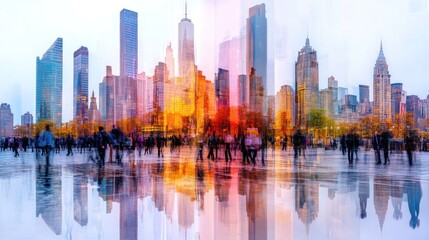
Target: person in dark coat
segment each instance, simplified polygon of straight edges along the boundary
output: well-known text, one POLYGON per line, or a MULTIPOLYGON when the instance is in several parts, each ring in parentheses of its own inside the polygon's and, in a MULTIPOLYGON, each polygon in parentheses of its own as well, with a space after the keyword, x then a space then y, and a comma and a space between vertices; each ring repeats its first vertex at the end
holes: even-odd
POLYGON ((404 139, 405 143, 405 150, 406 150, 409 162, 409 165, 412 165, 413 163, 413 150, 414 152, 416 148, 416 144, 415 139, 412 135, 410 131, 408 131, 404 139))
POLYGON ((106 153, 107 145, 109 141, 109 138, 107 133, 105 132, 104 127, 101 126, 100 125, 99 130, 95 137, 95 146, 97 147, 98 155, 100 162, 100 163, 104 165, 105 161, 105 157, 106 153))
POLYGON ((380 149, 381 143, 380 145, 381 138, 377 131, 372 138, 372 143, 371 143, 373 147, 375 154, 376 162, 377 164, 381 164, 382 163, 381 160, 380 149))
POLYGON ((386 131, 381 134, 381 148, 383 149, 384 155, 384 165, 388 164, 386 163, 389 162, 390 164, 389 153, 389 141, 391 137, 391 134, 388 132, 386 131))
POLYGON ((73 156, 73 152, 72 149, 74 142, 74 138, 69 134, 66 140, 67 150, 67 156, 71 156, 69 155, 73 156))
POLYGON ((14 157, 16 157, 20 156, 19 151, 18 153, 19 146, 19 142, 17 138, 15 136, 13 139, 13 147, 14 157))
POLYGON ((299 157, 301 154, 301 147, 303 138, 302 137, 301 131, 298 129, 292 137, 292 140, 294 152, 294 157, 297 158, 299 152, 299 157))

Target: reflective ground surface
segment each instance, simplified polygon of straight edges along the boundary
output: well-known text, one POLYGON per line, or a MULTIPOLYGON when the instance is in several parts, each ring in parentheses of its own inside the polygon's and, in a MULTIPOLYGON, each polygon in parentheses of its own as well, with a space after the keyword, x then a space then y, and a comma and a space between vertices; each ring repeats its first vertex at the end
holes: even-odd
POLYGON ((63 153, 54 155, 52 166, 46 166, 44 161, 35 159, 35 153, 21 153, 21 157, 13 158, 12 152, 0 152, 0 239, 222 239, 429 239, 429 153, 415 153, 416 164, 410 167, 404 154, 391 154, 391 165, 374 165, 374 152, 360 152, 358 161, 351 166, 339 151, 308 150, 305 156, 294 160, 291 152, 269 151, 267 167, 258 162, 256 167, 240 165, 239 151, 233 163, 227 167, 224 161, 196 163, 194 151, 186 147, 172 154, 167 150, 163 160, 159 160, 156 155, 138 157, 135 153, 125 156, 122 164, 108 163, 102 167, 89 160, 89 152, 68 157, 63 153))

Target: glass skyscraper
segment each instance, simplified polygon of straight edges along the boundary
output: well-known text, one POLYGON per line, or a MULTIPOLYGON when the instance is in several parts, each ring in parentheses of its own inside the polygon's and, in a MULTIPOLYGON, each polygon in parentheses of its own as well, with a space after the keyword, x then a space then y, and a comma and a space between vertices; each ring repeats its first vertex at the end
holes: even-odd
POLYGON ((124 9, 120 12, 120 76, 125 77, 131 77, 135 80, 137 78, 138 62, 138 13, 130 10, 124 9))
POLYGON ((63 39, 58 37, 55 41, 42 57, 43 58, 37 57, 36 64, 36 121, 39 122, 44 119, 53 121, 55 123, 59 126, 62 121, 62 96, 63 74, 63 39))
MULTIPOLYGON (((268 109, 268 105, 267 97, 268 93, 267 74, 267 20, 265 14, 265 4, 262 4, 251 7, 249 10, 249 16, 247 20, 246 50, 246 66, 247 74, 250 74, 252 67, 255 71, 255 76, 260 77, 262 81, 263 93, 263 115, 267 117, 268 109)), ((275 84, 269 84, 273 86, 275 84)))
POLYGON ((74 73, 73 96, 73 112, 74 120, 77 120, 81 122, 87 119, 88 99, 88 49, 82 46, 74 52, 74 73))

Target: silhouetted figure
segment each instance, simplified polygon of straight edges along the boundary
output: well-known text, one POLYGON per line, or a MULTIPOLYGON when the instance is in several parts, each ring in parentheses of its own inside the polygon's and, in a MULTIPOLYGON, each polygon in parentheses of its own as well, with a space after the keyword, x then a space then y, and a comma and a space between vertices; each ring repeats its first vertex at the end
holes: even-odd
POLYGON ((100 126, 99 129, 98 133, 95 135, 94 139, 95 145, 97 149, 99 160, 101 164, 104 164, 105 162, 105 158, 107 146, 109 139, 107 134, 104 129, 104 127, 100 126))
POLYGON ((302 135, 300 130, 298 129, 292 137, 292 141, 294 150, 294 157, 297 158, 299 152, 299 156, 301 156, 301 151, 302 139, 302 135))
POLYGON ((388 132, 386 131, 381 134, 381 148, 383 149, 384 155, 384 165, 388 164, 386 163, 389 162, 390 164, 389 153, 389 141, 391 137, 391 134, 388 132))
POLYGON ((409 165, 412 165, 413 163, 413 151, 415 151, 416 147, 416 143, 414 135, 413 137, 411 131, 407 131, 406 135, 404 141, 405 139, 405 150, 406 150, 409 162, 409 165))
POLYGON ((375 155, 375 159, 377 164, 381 164, 382 163, 381 160, 380 150, 381 144, 381 138, 377 131, 373 137, 371 143, 373 147, 375 155))
POLYGON ((72 148, 74 143, 74 138, 69 134, 66 140, 67 150, 67 156, 71 156, 69 155, 73 156, 73 152, 72 148))
POLYGON ((50 155, 51 151, 54 147, 54 138, 50 130, 50 126, 48 125, 45 126, 45 131, 42 136, 44 145, 46 161, 46 165, 50 165, 50 155))
POLYGON ((19 146, 19 142, 17 138, 15 136, 13 139, 13 147, 14 157, 16 157, 20 156, 19 151, 18 153, 19 146))
POLYGON ((340 144, 341 150, 343 155, 345 155, 346 151, 346 136, 344 135, 343 134, 340 140, 340 144))
POLYGON ((156 138, 156 141, 158 153, 158 158, 162 157, 160 156, 164 157, 163 153, 164 143, 164 139, 159 133, 156 138))
POLYGON ((210 158, 213 162, 214 160, 214 151, 213 151, 215 147, 216 143, 216 134, 214 130, 213 133, 209 138, 208 141, 209 152, 207 157, 210 161, 210 158))
MULTIPOLYGON (((347 135, 347 140, 346 140, 348 152, 348 158, 349 164, 353 164, 354 156, 353 156, 356 152, 356 148, 360 147, 359 146, 359 137, 355 131, 356 130, 352 130, 352 132, 347 135)), ((357 153, 356 155, 356 160, 357 158, 357 153)))
POLYGON ((227 164, 229 159, 230 164, 232 162, 231 149, 231 143, 233 143, 234 139, 232 137, 229 133, 226 133, 224 138, 225 144, 225 160, 227 164))

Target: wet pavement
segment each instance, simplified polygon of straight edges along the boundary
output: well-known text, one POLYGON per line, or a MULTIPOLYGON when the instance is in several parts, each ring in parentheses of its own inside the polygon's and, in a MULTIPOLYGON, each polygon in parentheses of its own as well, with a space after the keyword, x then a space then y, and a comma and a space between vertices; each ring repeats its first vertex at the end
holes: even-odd
POLYGON ((222 239, 377 239, 429 239, 429 153, 415 153, 416 163, 410 167, 405 154, 392 154, 390 165, 375 165, 373 151, 360 151, 358 160, 351 166, 339 151, 327 151, 320 149, 308 150, 304 156, 294 159, 291 152, 269 151, 265 167, 259 161, 256 167, 240 165, 240 152, 229 166, 222 160, 215 162, 196 162, 196 150, 185 147, 179 152, 171 153, 166 149, 165 157, 159 159, 156 154, 138 157, 138 153, 126 153, 121 164, 110 163, 100 166, 89 159, 92 153, 76 154, 68 158, 64 152, 55 155, 51 165, 47 166, 42 159, 36 159, 34 152, 22 153, 20 157, 14 158, 12 152, 0 152, 0 239, 222 239))

